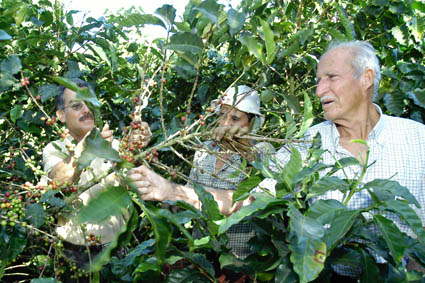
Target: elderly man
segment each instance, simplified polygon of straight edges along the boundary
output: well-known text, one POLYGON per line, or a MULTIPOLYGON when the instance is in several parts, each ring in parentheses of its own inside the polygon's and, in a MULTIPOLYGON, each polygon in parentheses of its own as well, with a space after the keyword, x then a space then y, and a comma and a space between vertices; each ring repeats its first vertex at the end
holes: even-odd
MULTIPOLYGON (((373 98, 377 94, 381 77, 379 62, 374 49, 369 43, 362 41, 350 41, 331 44, 320 60, 317 70, 317 84, 316 95, 321 101, 326 121, 312 127, 306 132, 305 139, 312 139, 320 132, 322 144, 322 148, 326 150, 322 156, 324 164, 334 164, 336 160, 346 157, 356 157, 363 165, 366 161, 367 150, 369 150, 369 166, 365 175, 362 180, 365 183, 377 179, 389 179, 397 181, 402 185, 408 188, 423 208, 415 209, 424 223, 425 215, 425 125, 411 120, 385 115, 379 106, 373 103, 373 98), (363 144, 351 142, 359 138, 367 142, 368 148, 363 144)), ((355 194, 349 202, 348 207, 355 209, 368 206, 373 203, 368 194, 364 190, 355 194)), ((349 166, 343 171, 338 171, 333 175, 343 179, 347 178, 356 179, 361 175, 362 166, 349 166)), ((281 167, 290 160, 290 153, 287 148, 282 148, 276 154, 275 163, 281 167)), ((342 200, 343 195, 339 190, 328 192, 320 198, 342 200)), ((407 226, 397 219, 393 218, 403 232, 411 233, 407 226)), ((308 151, 308 146, 296 146, 305 159, 308 151)), ((347 273, 340 269, 342 275, 350 275, 350 269, 347 273)))
MULTIPOLYGON (((224 142, 208 141, 204 143, 204 149, 197 151, 194 157, 194 166, 191 170, 189 180, 202 186, 214 196, 222 213, 228 215, 238 210, 244 204, 239 202, 232 206, 232 195, 237 186, 247 175, 239 169, 242 163, 242 158, 246 157, 249 161, 256 157, 263 161, 272 153, 274 153, 274 149, 269 143, 259 143, 252 146, 245 140, 236 137, 244 134, 262 125, 264 119, 260 112, 260 101, 258 92, 246 86, 242 85, 237 87, 230 88, 225 94, 221 100, 217 100, 212 103, 220 113, 219 127, 214 131, 213 136, 216 140, 224 142)), ((147 200, 160 201, 169 200, 173 201, 182 200, 200 209, 201 204, 195 191, 189 186, 172 183, 158 175, 143 165, 132 170, 128 175, 134 180, 142 199, 147 200)), ((253 231, 250 225, 240 224, 232 227, 228 232, 229 240, 229 245, 237 256, 244 258, 249 254, 249 247, 246 242, 253 236, 253 231)))
MULTIPOLYGON (((76 98, 76 92, 61 86, 55 100, 57 109, 56 113, 58 118, 61 122, 65 123, 69 132, 69 137, 49 143, 43 151, 43 158, 44 170, 48 175, 49 178, 57 184, 62 184, 66 182, 70 185, 74 183, 78 186, 86 184, 95 178, 104 175, 112 166, 111 162, 101 158, 95 158, 90 165, 90 170, 78 171, 78 158, 84 149, 85 139, 88 134, 94 127, 94 117, 84 102, 76 98)), ((125 222, 124 216, 112 216, 108 219, 100 223, 92 224, 86 224, 83 232, 82 227, 72 219, 68 219, 60 215, 58 218, 58 226, 56 231, 65 241, 64 245, 67 251, 77 251, 73 256, 75 261, 87 263, 89 259, 84 254, 88 236, 94 236, 100 240, 95 244, 100 244, 97 249, 93 248, 94 251, 99 251, 102 244, 110 243, 120 231, 125 222)), ((98 183, 79 195, 79 199, 73 202, 77 209, 80 203, 85 205, 103 190, 107 184, 112 184, 117 181, 114 174, 110 174, 98 183)), ((105 125, 101 133, 102 137, 106 140, 112 143, 112 147, 117 149, 119 145, 118 141, 113 139, 113 135, 108 125, 105 125)), ((79 79, 72 79, 79 87, 88 87, 87 83, 79 79)), ((145 139, 148 140, 151 133, 147 130, 145 134, 145 139)), ((145 122, 144 126, 148 126, 145 122)))

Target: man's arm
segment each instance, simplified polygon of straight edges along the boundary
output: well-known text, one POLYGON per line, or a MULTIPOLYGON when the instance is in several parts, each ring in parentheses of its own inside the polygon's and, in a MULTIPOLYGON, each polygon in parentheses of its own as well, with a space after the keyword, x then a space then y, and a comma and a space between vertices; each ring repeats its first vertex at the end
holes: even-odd
MULTIPOLYGON (((157 174, 143 165, 129 171, 129 177, 133 180, 139 194, 143 200, 156 201, 163 201, 167 200, 172 201, 184 201, 200 210, 201 204, 196 193, 193 188, 171 182, 157 174)), ((233 190, 224 190, 209 188, 205 188, 208 192, 212 194, 217 203, 220 210, 224 215, 229 215, 240 209, 245 204, 242 202, 236 202, 232 207, 232 202, 233 190)))
MULTIPOLYGON (((91 132, 88 132, 84 138, 80 141, 79 141, 74 150, 70 152, 68 156, 62 161, 55 165, 48 173, 48 177, 53 180, 60 185, 66 182, 70 184, 74 182, 80 178, 81 172, 77 170, 78 164, 78 159, 81 155, 84 149, 85 144, 85 140, 87 136, 91 132)), ((112 142, 113 138, 113 132, 109 129, 109 125, 105 124, 102 130, 101 134, 103 138, 109 142, 112 142)))

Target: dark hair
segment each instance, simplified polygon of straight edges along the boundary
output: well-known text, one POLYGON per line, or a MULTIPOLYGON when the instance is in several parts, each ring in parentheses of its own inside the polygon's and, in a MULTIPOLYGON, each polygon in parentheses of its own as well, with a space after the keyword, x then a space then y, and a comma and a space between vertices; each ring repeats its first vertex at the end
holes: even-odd
POLYGON ((251 122, 251 121, 256 115, 252 113, 243 112, 247 115, 247 117, 249 122, 251 122))
MULTIPOLYGON (((58 92, 55 98, 56 109, 59 110, 64 110, 65 105, 64 96, 64 91, 67 88, 61 85, 58 88, 58 92)), ((86 82, 78 78, 73 78, 69 80, 72 82, 73 82, 79 86, 77 87, 89 87, 89 84, 86 82)))

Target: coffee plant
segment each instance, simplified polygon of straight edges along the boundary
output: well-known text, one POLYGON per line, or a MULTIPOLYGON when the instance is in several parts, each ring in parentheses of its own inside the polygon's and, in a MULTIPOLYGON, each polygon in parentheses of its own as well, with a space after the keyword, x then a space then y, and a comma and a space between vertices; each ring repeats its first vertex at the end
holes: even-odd
MULTIPOLYGON (((320 104, 315 95, 315 72, 319 58, 331 40, 367 40, 376 48, 384 75, 376 101, 387 114, 408 118, 425 123, 425 82, 424 51, 425 3, 416 0, 293 1, 242 0, 238 8, 222 5, 213 0, 190 0, 181 19, 176 19, 176 11, 171 4, 160 7, 152 15, 133 8, 98 18, 88 17, 81 23, 74 22, 75 11, 66 11, 58 0, 2 0, 0 8, 0 198, 0 278, 6 282, 56 282, 81 278, 94 282, 229 282, 331 282, 334 271, 331 265, 342 264, 364 270, 357 279, 366 282, 399 282, 424 280, 421 272, 406 270, 401 258, 410 258, 423 268, 425 264, 425 235, 420 218, 411 207, 419 205, 407 189, 390 180, 376 180, 357 188, 362 180, 341 180, 328 174, 319 179, 323 170, 338 171, 352 165, 360 166, 356 160, 339 160, 333 168, 320 163, 319 139, 312 145, 309 160, 302 160, 296 150, 282 172, 269 171, 265 163, 247 163, 241 170, 249 176, 238 187, 233 200, 242 199, 267 176, 277 180, 276 195, 256 193, 254 202, 228 217, 221 214, 216 203, 202 187, 193 187, 203 204, 200 210, 182 202, 167 202, 178 210, 170 210, 160 204, 141 201, 125 176, 130 167, 145 164, 172 181, 184 184, 188 181, 194 151, 202 147, 218 121, 209 104, 233 84, 248 84, 259 91, 267 123, 251 139, 271 142, 276 149, 301 139, 308 127, 324 120, 320 104), (90 269, 82 269, 64 257, 64 243, 55 232, 56 214, 70 208, 69 204, 94 183, 81 186, 43 182, 42 151, 49 142, 66 137, 70 133, 56 118, 54 100, 60 84, 74 90, 92 111, 99 130, 107 122, 120 144, 119 153, 103 142, 97 129, 91 132, 79 163, 84 168, 95 155, 115 162, 113 171, 122 176, 121 184, 104 192, 77 213, 80 223, 95 223, 125 209, 130 216, 124 230, 94 258, 90 269), (360 189, 371 191, 377 196, 375 206, 360 210, 349 210, 344 203, 333 200, 309 201, 311 194, 322 194, 336 186, 343 187, 346 192, 360 189), (233 224, 249 222, 255 226, 255 235, 250 241, 253 253, 244 260, 236 257, 227 246, 226 232, 233 224), (413 237, 403 233, 385 216, 385 211, 396 211, 413 231, 413 237), (132 134, 141 134, 141 121, 150 124, 152 139, 148 146, 132 141, 132 134), (147 41, 142 28, 158 25, 168 33, 166 37, 147 41), (82 78, 92 86, 95 93, 72 84, 71 78, 82 78), (223 270, 230 270, 239 276, 235 279, 225 278, 223 270), (195 227, 202 233, 202 238, 195 238, 191 232, 195 227), (371 233, 371 225, 376 225, 381 233, 371 233), (385 260, 377 263, 376 254, 385 260), (371 220, 363 216, 370 211, 371 220)), ((87 246, 100 242, 94 235, 87 235, 87 246)))

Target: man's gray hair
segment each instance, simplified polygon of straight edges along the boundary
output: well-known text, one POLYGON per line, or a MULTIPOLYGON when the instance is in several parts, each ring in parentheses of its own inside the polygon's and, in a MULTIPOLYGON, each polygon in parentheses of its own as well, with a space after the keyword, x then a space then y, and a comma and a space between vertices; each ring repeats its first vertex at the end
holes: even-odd
MULTIPOLYGON (((56 109, 59 110, 63 110, 65 109, 64 92, 66 88, 67 87, 61 86, 58 87, 58 91, 56 96, 55 99, 56 109)), ((73 82, 79 86, 77 87, 90 87, 88 83, 78 78, 73 78, 69 80, 72 82, 73 82)))
POLYGON ((373 94, 373 99, 375 99, 378 93, 381 76, 379 61, 374 48, 369 42, 356 40, 354 41, 337 41, 331 42, 326 51, 322 56, 328 52, 334 49, 339 48, 350 48, 352 55, 351 65, 355 73, 356 80, 369 68, 373 70, 375 75, 374 77, 373 94))

